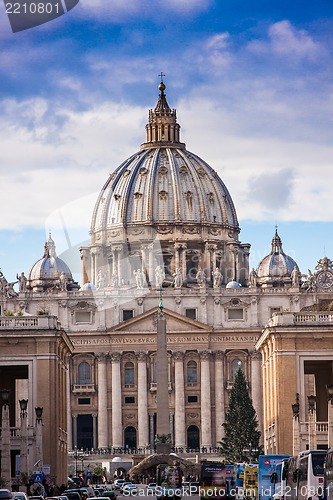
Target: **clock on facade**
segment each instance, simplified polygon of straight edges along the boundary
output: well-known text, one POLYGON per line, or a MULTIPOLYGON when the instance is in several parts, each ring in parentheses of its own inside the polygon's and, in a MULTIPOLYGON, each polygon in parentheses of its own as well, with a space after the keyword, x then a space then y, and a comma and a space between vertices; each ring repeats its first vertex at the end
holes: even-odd
POLYGON ((324 289, 328 289, 332 287, 333 285, 333 273, 330 271, 322 271, 318 273, 317 278, 317 283, 320 288, 324 289))

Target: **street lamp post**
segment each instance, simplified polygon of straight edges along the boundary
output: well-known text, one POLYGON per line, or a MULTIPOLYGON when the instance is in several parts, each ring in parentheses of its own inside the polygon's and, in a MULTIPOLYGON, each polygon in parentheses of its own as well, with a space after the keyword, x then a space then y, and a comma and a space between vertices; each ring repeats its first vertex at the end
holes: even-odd
POLYGON ((293 405, 292 403, 293 421, 293 454, 294 456, 298 454, 301 450, 300 449, 300 436, 299 415, 300 408, 299 399, 299 393, 296 393, 296 401, 293 405))
POLYGON ((317 448, 316 423, 316 398, 313 394, 308 397, 309 412, 308 416, 309 432, 309 450, 313 450, 317 448))
POLYGON ((10 449, 10 430, 9 407, 9 390, 5 389, 0 391, 1 395, 2 412, 1 433, 1 476, 4 481, 4 488, 10 488, 11 480, 11 472, 10 449))
POLYGON ((43 443, 42 430, 43 422, 42 424, 43 407, 37 407, 35 408, 36 420, 36 448, 35 463, 39 464, 40 468, 41 469, 42 469, 43 463, 43 443))
POLYGON ((20 408, 21 428, 21 434, 20 457, 20 472, 22 482, 27 482, 29 470, 28 472, 28 423, 27 421, 28 417, 27 410, 28 400, 23 399, 19 401, 20 408))

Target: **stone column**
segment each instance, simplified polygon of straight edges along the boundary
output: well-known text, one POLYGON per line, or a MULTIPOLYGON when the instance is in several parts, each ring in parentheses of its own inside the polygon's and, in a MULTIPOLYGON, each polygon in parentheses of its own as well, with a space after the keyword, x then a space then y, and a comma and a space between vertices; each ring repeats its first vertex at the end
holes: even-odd
POLYGON ((172 413, 170 413, 170 429, 171 439, 171 443, 175 443, 174 428, 174 414, 172 413))
POLYGON ((147 246, 148 254, 148 277, 149 283, 147 283, 152 285, 154 282, 154 254, 153 249, 154 251, 154 247, 153 243, 152 243, 147 246))
POLYGON ((73 431, 73 439, 74 447, 77 446, 77 415, 73 415, 72 419, 73 425, 72 423, 73 431))
POLYGON ((26 410, 21 410, 20 414, 21 422, 21 426, 20 433, 21 431, 20 454, 20 470, 21 478, 29 474, 28 467, 28 414, 26 410))
POLYGON ((118 280, 118 284, 120 288, 124 283, 124 279, 122 261, 122 247, 123 246, 119 245, 114 248, 117 253, 117 266, 118 280))
POLYGON ((11 489, 11 467, 10 444, 10 425, 9 410, 9 406, 6 402, 2 407, 1 435, 1 475, 3 479, 4 483, 2 487, 11 489))
POLYGON ((216 445, 218 446, 224 436, 224 429, 222 425, 225 420, 225 399, 224 395, 225 391, 224 376, 224 352, 220 351, 216 351, 215 354, 215 407, 216 429, 216 445))
POLYGON ((262 413, 263 415, 262 406, 262 391, 261 368, 261 354, 257 351, 253 351, 250 353, 251 361, 251 397, 258 421, 258 427, 261 433, 261 439, 263 439, 263 428, 262 413))
POLYGON ((108 448, 109 444, 108 437, 108 422, 107 399, 107 365, 108 353, 97 353, 96 357, 98 361, 98 448, 108 448))
POLYGON ((205 244, 204 259, 204 261, 203 268, 205 272, 206 278, 207 283, 210 284, 211 282, 211 266, 210 245, 207 241, 205 244))
POLYGON ((110 354, 111 359, 112 363, 112 446, 116 448, 123 446, 123 439, 122 416, 122 402, 121 379, 121 369, 120 365, 121 359, 121 353, 115 352, 110 354))
POLYGON ((154 414, 149 414, 149 442, 151 447, 153 448, 154 446, 155 437, 154 426, 154 414))
MULTIPOLYGON (((332 396, 329 396, 328 399, 328 449, 332 448, 333 446, 333 400, 332 396)), ((333 387, 333 386, 327 386, 329 387, 333 387)))
POLYGON ((316 424, 316 404, 315 397, 313 396, 308 396, 309 409, 308 418, 309 443, 309 450, 313 450, 317 449, 317 445, 316 424))
POLYGON ((179 251, 181 247, 181 244, 179 243, 174 243, 175 253, 175 270, 176 270, 180 267, 179 262, 179 251))
POLYGON ((174 360, 175 364, 175 438, 174 447, 186 447, 185 414, 185 395, 184 372, 184 366, 183 362, 184 358, 184 352, 178 351, 173 353, 174 360))
POLYGON ((183 280, 186 281, 187 279, 187 274, 186 257, 187 245, 185 242, 182 247, 181 257, 182 263, 182 272, 183 280))
POLYGON ((96 414, 92 414, 93 430, 93 447, 94 449, 98 448, 98 444, 97 429, 97 416, 96 414))
POLYGON ((198 354, 200 354, 201 364, 201 447, 208 447, 208 448, 212 446, 211 431, 211 394, 210 387, 211 389, 210 376, 210 355, 209 351, 202 351, 198 354))
POLYGON ((66 389, 67 395, 66 393, 67 405, 67 447, 70 452, 73 448, 73 431, 72 426, 71 405, 71 391, 70 374, 70 370, 71 362, 70 360, 67 368, 66 371, 66 389))
POLYGON ((148 408, 147 378, 147 368, 146 363, 147 357, 146 353, 142 352, 136 353, 138 370, 138 447, 145 447, 149 442, 148 408))

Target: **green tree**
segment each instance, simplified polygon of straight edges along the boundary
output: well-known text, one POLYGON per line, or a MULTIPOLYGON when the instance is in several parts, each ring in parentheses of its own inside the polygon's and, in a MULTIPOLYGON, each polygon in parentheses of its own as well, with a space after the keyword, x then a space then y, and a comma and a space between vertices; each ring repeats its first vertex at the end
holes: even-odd
POLYGON ((239 368, 235 375, 233 386, 230 393, 229 407, 223 426, 226 434, 220 443, 222 449, 221 454, 226 462, 231 463, 244 462, 256 462, 258 457, 263 451, 259 444, 261 434, 258 428, 258 423, 255 410, 248 392, 245 376, 241 368, 239 368))

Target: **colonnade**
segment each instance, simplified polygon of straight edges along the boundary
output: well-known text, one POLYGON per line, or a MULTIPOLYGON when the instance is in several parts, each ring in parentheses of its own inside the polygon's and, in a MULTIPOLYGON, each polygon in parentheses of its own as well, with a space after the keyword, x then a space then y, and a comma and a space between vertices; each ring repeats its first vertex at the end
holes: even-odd
MULTIPOLYGON (((200 437, 200 447, 215 447, 223 437, 223 424, 228 403, 227 386, 230 380, 229 368, 230 362, 226 363, 226 353, 220 350, 212 352, 204 350, 187 352, 174 350, 168 361, 174 368, 169 369, 169 398, 170 432, 173 438, 174 447, 187 447, 187 430, 189 426, 198 426, 200 437), (195 383, 189 383, 186 364, 190 361, 197 363, 197 379, 195 383)), ((156 385, 148 375, 150 359, 147 353, 141 352, 131 353, 110 352, 112 353, 96 353, 97 367, 97 406, 93 414, 94 430, 97 434, 93 440, 97 448, 120 448, 124 446, 124 434, 128 409, 124 402, 126 395, 136 393, 136 401, 131 410, 131 425, 135 427, 137 435, 137 447, 143 447, 154 444, 156 420, 156 385), (136 377, 134 386, 128 389, 122 379, 122 364, 125 360, 124 354, 127 360, 136 360, 136 377)), ((262 408, 261 395, 260 356, 256 353, 251 353, 248 357, 249 384, 254 406, 257 412, 260 427, 262 426, 261 417, 262 408)), ((77 438, 76 419, 74 414, 73 434, 75 444, 77 438)))
MULTIPOLYGON (((155 285, 155 271, 156 267, 163 264, 163 243, 157 240, 134 246, 129 256, 127 244, 120 243, 111 245, 108 249, 100 246, 81 249, 82 275, 86 281, 91 281, 97 286, 99 271, 103 273, 105 287, 118 287, 127 286, 134 283, 133 271, 140 268, 151 284, 155 285)), ((212 273, 217 266, 223 274, 223 285, 232 279, 246 284, 248 279, 248 265, 249 252, 246 245, 237 245, 233 242, 227 245, 208 242, 195 246, 184 240, 184 241, 167 242, 167 251, 172 253, 171 262, 170 277, 178 268, 185 280, 187 276, 187 264, 193 254, 197 254, 195 261, 197 267, 203 269, 206 275, 206 281, 208 285, 212 283, 212 273)))

